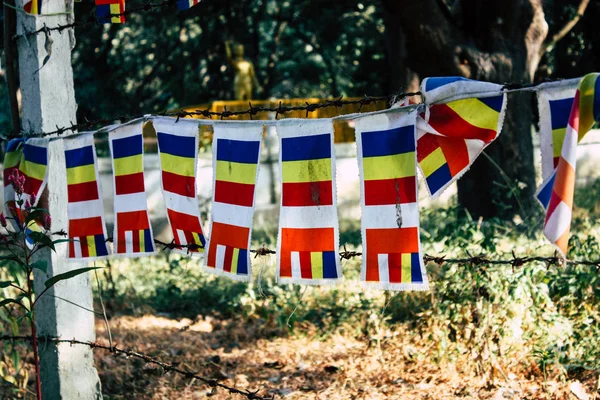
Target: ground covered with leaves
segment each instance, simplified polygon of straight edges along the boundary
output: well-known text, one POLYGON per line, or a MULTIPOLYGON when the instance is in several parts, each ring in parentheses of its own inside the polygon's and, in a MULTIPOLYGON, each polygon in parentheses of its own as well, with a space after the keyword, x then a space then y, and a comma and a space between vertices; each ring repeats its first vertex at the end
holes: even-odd
MULTIPOLYGON (((431 284, 431 292, 393 293, 362 289, 357 283, 361 259, 343 261, 346 283, 335 287, 301 287, 274 283, 274 256, 259 257, 253 261, 255 280, 248 284, 212 277, 201 271, 197 263, 175 255, 164 254, 135 261, 117 260, 99 272, 101 290, 95 289, 96 312, 102 309, 98 299, 103 298, 113 344, 148 354, 180 368, 240 389, 257 390, 262 395, 293 399, 471 398, 476 399, 599 399, 600 351, 600 273, 595 266, 558 265, 539 261, 517 266, 470 263, 428 263, 427 269, 431 284)), ((541 234, 541 216, 535 215, 510 222, 472 220, 458 215, 453 207, 422 211, 422 237, 426 254, 454 257, 482 255, 493 260, 536 255, 553 256, 553 251, 541 234)), ((131 357, 117 356, 97 348, 94 352, 106 399, 157 399, 236 398, 222 389, 215 391, 206 385, 131 357)), ((600 210, 596 204, 600 195, 600 182, 577 193, 569 259, 600 260, 600 210)), ((0 390, 0 398, 31 398, 31 355, 25 345, 4 343, 0 372, 5 384, 0 390)), ((349 249, 360 248, 360 227, 346 221, 342 223, 342 241, 349 249)), ((256 243, 275 247, 276 224, 262 226, 255 230, 256 243)), ((107 325, 101 314, 96 320, 98 341, 109 345, 107 325)), ((3 321, 2 333, 10 332, 3 321)))

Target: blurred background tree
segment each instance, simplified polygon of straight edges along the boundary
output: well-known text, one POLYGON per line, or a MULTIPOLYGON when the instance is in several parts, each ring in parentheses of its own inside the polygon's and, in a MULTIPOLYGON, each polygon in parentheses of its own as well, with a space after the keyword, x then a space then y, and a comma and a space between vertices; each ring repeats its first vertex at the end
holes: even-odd
MULTIPOLYGON (((347 0, 334 2, 322 0, 277 0, 206 1, 180 14, 174 5, 160 11, 133 14, 124 25, 93 25, 76 31, 77 43, 73 58, 79 119, 154 112, 232 98, 233 72, 226 59, 225 40, 232 40, 245 46, 246 56, 254 63, 263 98, 288 98, 384 95, 416 89, 419 80, 428 76, 459 75, 502 83, 515 82, 526 84, 548 78, 570 78, 600 69, 600 55, 594 51, 600 47, 600 36, 593 25, 600 16, 600 2, 590 1, 580 21, 555 45, 541 51, 547 22, 550 38, 577 17, 582 0, 514 1, 437 0, 407 1, 375 0, 347 0)), ((511 107, 503 134, 486 152, 505 171, 514 187, 521 187, 520 200, 527 205, 535 188, 530 129, 535 111, 531 93, 511 94, 511 107)), ((483 156, 459 184, 459 201, 474 215, 511 217, 520 211, 501 173, 483 156)), ((0 124, 3 132, 11 129, 4 81, 0 101, 0 124)), ((94 2, 76 3, 76 19, 83 20, 94 13, 94 2)), ((129 0, 128 7, 139 5, 139 1, 129 0)))

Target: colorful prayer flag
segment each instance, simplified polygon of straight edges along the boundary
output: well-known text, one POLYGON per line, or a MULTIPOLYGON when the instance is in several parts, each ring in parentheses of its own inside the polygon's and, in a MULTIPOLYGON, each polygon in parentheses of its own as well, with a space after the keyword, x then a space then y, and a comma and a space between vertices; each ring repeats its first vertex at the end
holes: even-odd
POLYGON ((278 260, 277 275, 280 283, 324 284, 337 283, 343 279, 338 255, 339 239, 339 232, 335 191, 335 155, 333 149, 333 125, 331 120, 282 120, 277 127, 280 139, 280 152, 281 202, 277 256, 278 260))
POLYGON ((188 9, 200 3, 201 0, 177 0, 177 6, 180 12, 188 9))
POLYGON ((577 144, 600 118, 600 73, 585 75, 581 80, 575 95, 566 130, 557 167, 553 173, 542 185, 537 194, 538 199, 544 194, 550 193, 546 208, 546 216, 544 224, 544 234, 555 246, 562 256, 566 259, 572 214, 572 209, 575 185, 576 157, 577 144))
POLYGON ((462 176, 482 151, 498 136, 504 119, 506 104, 506 94, 502 92, 502 85, 476 81, 458 77, 446 77, 442 78, 427 78, 422 82, 421 89, 427 110, 419 117, 418 124, 417 157, 419 165, 426 179, 428 190, 433 197, 437 197, 452 183, 462 176))
POLYGON ((18 138, 20 139, 14 139, 8 142, 3 165, 4 198, 7 216, 11 217, 9 220, 14 229, 18 230, 20 225, 14 218, 20 219, 20 210, 16 203, 16 194, 12 183, 10 183, 10 177, 19 167, 23 153, 24 139, 18 138))
POLYGON ((537 95, 539 115, 540 144, 542 159, 542 179, 545 180, 551 175, 558 165, 559 160, 573 102, 578 85, 581 79, 577 78, 555 82, 551 82, 540 84, 537 88, 537 95))
POLYGON ((157 134, 161 168, 161 183, 169 220, 177 249, 182 253, 203 254, 205 246, 205 238, 202 230, 198 202, 196 195, 196 170, 198 150, 198 121, 169 118, 157 118, 152 121, 157 134), (182 249, 186 245, 195 245, 191 248, 182 249))
POLYGON ((69 220, 68 229, 69 244, 68 259, 85 259, 90 260, 103 258, 109 255, 109 250, 106 242, 107 238, 103 203, 98 182, 98 175, 94 142, 94 137, 92 133, 87 133, 75 137, 65 138, 64 142, 67 182, 67 212, 69 220))
POLYGON ((213 203, 211 213, 210 233, 206 265, 206 270, 214 274, 224 275, 237 280, 248 281, 251 276, 251 267, 249 253, 254 210, 255 188, 259 168, 260 148, 263 131, 262 125, 235 124, 225 124, 215 123, 213 139, 213 203))
POLYGON ((112 157, 114 193, 114 207, 115 219, 113 236, 115 253, 135 257, 143 255, 155 254, 154 240, 147 207, 147 199, 145 191, 144 172, 142 122, 134 124, 124 125, 109 134, 109 141, 112 157))
POLYGON ((25 12, 32 15, 41 15, 42 1, 43 0, 32 0, 25 2, 25 3, 23 7, 25 12))
POLYGON ((387 290, 428 290, 428 281, 424 266, 419 237, 419 216, 416 169, 416 126, 417 110, 409 110, 383 114, 377 114, 357 119, 355 127, 361 189, 361 227, 363 250, 363 264, 361 272, 361 279, 366 286, 387 290))
POLYGON ((125 0, 95 0, 96 8, 96 18, 99 23, 111 23, 116 24, 125 23, 125 16, 121 14, 125 13, 125 0))

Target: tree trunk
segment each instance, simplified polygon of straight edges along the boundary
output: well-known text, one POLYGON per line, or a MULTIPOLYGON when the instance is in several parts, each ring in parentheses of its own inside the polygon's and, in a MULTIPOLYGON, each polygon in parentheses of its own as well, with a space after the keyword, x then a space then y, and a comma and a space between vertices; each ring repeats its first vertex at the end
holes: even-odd
MULTIPOLYGON (((442 0, 399 1, 383 0, 388 13, 387 21, 393 21, 391 29, 386 30, 388 35, 397 35, 394 24, 400 26, 405 38, 407 54, 405 68, 410 68, 422 78, 430 76, 457 75, 473 79, 501 83, 531 83, 539 61, 539 50, 548 31, 540 0, 492 0, 484 2, 473 0, 455 1, 451 11, 442 0)), ((458 181, 459 203, 466 208, 472 217, 495 217, 510 218, 517 214, 528 213, 532 205, 535 188, 535 174, 531 131, 532 119, 531 92, 509 93, 508 108, 502 134, 486 151, 492 162, 484 155, 480 156, 467 174, 458 181)))

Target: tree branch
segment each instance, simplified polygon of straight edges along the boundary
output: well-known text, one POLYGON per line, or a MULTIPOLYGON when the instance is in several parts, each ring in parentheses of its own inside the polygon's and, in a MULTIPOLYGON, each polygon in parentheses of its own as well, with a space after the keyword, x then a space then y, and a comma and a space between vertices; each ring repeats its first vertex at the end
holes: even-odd
POLYGON ((540 52, 540 57, 550 50, 562 39, 570 32, 583 16, 586 9, 590 2, 590 0, 582 0, 578 8, 575 16, 571 20, 566 23, 564 27, 551 37, 546 40, 541 47, 540 52))

